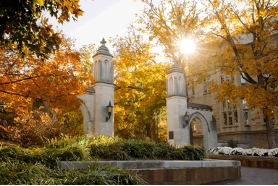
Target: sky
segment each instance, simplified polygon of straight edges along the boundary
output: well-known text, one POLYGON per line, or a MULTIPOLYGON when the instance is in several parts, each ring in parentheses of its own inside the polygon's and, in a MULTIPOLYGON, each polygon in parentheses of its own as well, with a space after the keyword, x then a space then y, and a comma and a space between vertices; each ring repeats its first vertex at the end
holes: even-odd
MULTIPOLYGON (((100 42, 104 37, 106 41, 111 37, 115 37, 119 34, 124 33, 124 29, 131 23, 136 20, 135 13, 139 14, 144 8, 144 4, 139 0, 136 3, 132 0, 80 0, 81 9, 84 11, 83 16, 79 17, 77 21, 66 22, 62 25, 57 23, 56 18, 49 18, 50 23, 54 25, 57 29, 62 30, 65 35, 75 40, 75 47, 79 48, 86 44, 96 44, 96 46, 100 46, 100 42)), ((106 46, 111 50, 111 45, 107 42, 106 46)))

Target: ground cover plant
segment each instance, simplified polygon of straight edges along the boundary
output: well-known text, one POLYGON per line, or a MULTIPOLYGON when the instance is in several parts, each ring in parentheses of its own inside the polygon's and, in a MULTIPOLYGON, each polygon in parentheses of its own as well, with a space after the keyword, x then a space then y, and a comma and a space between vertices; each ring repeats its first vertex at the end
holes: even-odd
POLYGON ((65 171, 58 168, 51 169, 40 163, 33 164, 20 161, 16 161, 12 162, 1 162, 0 165, 1 169, 0 176, 0 185, 25 185, 29 184, 36 185, 75 185, 83 185, 87 184, 92 185, 129 185, 140 184, 138 185, 147 184, 139 176, 126 170, 122 170, 116 167, 112 167, 108 165, 102 166, 91 165, 85 169, 78 170, 74 169, 65 171))

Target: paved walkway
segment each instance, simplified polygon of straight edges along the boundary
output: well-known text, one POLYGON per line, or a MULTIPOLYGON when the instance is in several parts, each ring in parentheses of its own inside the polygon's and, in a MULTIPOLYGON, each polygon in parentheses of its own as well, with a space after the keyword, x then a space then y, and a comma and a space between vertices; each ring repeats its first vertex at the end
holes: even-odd
POLYGON ((226 181, 222 182, 214 183, 214 185, 278 185, 278 169, 269 169, 263 168, 245 167, 241 167, 241 178, 234 180, 226 181))

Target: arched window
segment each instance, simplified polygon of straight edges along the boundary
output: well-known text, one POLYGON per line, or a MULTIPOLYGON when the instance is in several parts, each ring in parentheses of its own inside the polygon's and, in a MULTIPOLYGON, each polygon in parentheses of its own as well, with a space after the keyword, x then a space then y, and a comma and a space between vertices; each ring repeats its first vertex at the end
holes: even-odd
POLYGON ((178 94, 178 82, 176 81, 178 81, 176 76, 175 78, 174 76, 174 90, 173 94, 178 94))
POLYGON ((102 68, 103 72, 102 70, 103 74, 102 73, 103 80, 108 80, 106 78, 108 73, 107 72, 107 68, 108 64, 107 60, 105 60, 102 68))
POLYGON ((173 79, 174 78, 170 77, 169 88, 169 94, 172 95, 174 91, 174 86, 173 79))
POLYGON ((100 81, 102 80, 102 77, 101 77, 103 73, 102 66, 102 61, 100 60, 98 60, 98 64, 97 67, 98 65, 97 74, 97 80, 100 81))
POLYGON ((95 61, 95 69, 94 67, 95 71, 93 79, 94 78, 97 82, 98 78, 98 76, 99 72, 98 74, 99 69, 98 71, 99 67, 98 69, 99 66, 98 61, 95 61))
POLYGON ((109 81, 109 64, 108 60, 105 60, 105 66, 104 67, 106 72, 105 77, 104 75, 105 80, 109 81))
POLYGON ((183 87, 182 86, 182 80, 180 76, 179 75, 178 82, 178 94, 182 94, 183 87))

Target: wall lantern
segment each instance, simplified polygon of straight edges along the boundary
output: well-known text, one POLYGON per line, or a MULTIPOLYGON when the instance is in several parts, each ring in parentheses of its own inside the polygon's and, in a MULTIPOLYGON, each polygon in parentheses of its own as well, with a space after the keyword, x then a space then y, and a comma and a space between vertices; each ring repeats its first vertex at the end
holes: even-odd
POLYGON ((183 128, 186 128, 184 127, 188 125, 189 115, 187 113, 187 111, 184 116, 185 124, 184 123, 183 128))
POLYGON ((109 105, 107 107, 108 117, 106 117, 106 122, 110 119, 113 107, 111 104, 111 101, 109 101, 109 105))

